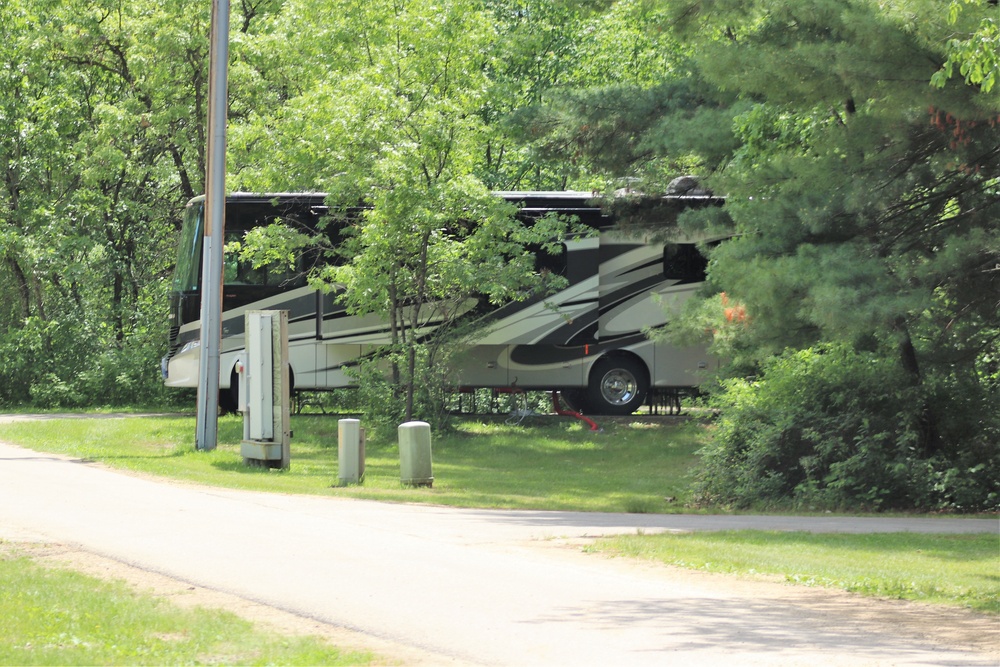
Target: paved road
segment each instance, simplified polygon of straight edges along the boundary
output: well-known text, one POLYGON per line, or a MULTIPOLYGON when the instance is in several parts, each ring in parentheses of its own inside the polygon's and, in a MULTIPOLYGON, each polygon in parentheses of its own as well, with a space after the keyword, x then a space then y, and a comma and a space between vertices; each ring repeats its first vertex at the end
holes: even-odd
POLYGON ((164 482, 110 471, 98 465, 0 444, 0 538, 59 541, 200 586, 232 594, 426 652, 434 663, 462 665, 997 665, 997 655, 936 643, 933 635, 907 630, 888 616, 873 614, 851 596, 675 572, 665 568, 641 567, 556 546, 568 538, 634 531, 751 528, 852 532, 893 531, 999 532, 998 522, 990 520, 889 519, 620 515, 547 512, 468 510, 243 492, 164 482))

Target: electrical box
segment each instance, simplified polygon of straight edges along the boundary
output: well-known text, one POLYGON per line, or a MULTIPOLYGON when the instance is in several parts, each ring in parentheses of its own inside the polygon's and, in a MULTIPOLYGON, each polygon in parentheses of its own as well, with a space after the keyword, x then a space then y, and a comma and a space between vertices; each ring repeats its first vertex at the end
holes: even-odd
POLYGON ((241 454, 248 465, 288 468, 290 463, 290 372, 288 364, 288 311, 246 311, 244 319, 246 346, 239 386, 239 404, 243 414, 244 436, 241 446, 241 454))

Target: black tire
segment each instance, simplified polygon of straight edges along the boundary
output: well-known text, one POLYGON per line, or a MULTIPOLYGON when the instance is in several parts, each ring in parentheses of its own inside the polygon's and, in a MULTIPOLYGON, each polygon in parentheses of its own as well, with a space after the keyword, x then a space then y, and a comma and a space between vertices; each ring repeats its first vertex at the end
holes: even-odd
MULTIPOLYGON (((220 388, 219 395, 219 407, 222 414, 239 414, 239 376, 235 369, 231 372, 230 388, 220 388)), ((289 369, 290 397, 294 397, 294 373, 290 366, 289 369)))
POLYGON ((239 380, 237 372, 234 369, 231 374, 230 384, 230 388, 220 388, 219 393, 219 405, 220 411, 223 415, 230 414, 238 414, 239 396, 239 380))
POLYGON ((629 415, 639 409, 645 400, 649 386, 648 372, 644 364, 633 356, 617 356, 605 357, 597 361, 591 370, 587 392, 587 402, 592 414, 615 415, 629 415))

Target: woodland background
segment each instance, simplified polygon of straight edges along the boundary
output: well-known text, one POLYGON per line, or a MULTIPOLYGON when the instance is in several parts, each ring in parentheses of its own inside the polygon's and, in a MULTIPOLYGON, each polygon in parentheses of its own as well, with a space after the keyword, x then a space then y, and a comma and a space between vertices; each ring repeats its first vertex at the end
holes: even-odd
MULTIPOLYGON (((386 203, 383 224, 401 224, 428 192, 445 200, 495 190, 570 189, 658 193, 677 176, 692 175, 727 202, 721 209, 691 211, 659 230, 666 237, 678 230, 729 238, 710 249, 709 283, 700 299, 665 334, 682 339, 710 336, 716 353, 730 361, 724 375, 707 383, 721 412, 700 482, 705 501, 745 505, 779 500, 833 506, 962 510, 997 509, 1000 499, 1000 10, 994 0, 437 0, 235 0, 232 6, 228 188, 259 191, 314 190, 386 203)), ((178 400, 161 385, 158 363, 166 348, 166 300, 182 206, 203 189, 210 2, 170 0, 5 0, 0 12, 0 405, 42 407, 149 404, 178 400)), ((621 212, 632 225, 656 224, 658 211, 632 207, 621 212)))

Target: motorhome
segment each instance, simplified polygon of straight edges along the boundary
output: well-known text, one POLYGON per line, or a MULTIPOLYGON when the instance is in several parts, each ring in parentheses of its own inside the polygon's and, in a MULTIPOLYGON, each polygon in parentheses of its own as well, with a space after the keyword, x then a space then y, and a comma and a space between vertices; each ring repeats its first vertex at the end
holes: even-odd
MULTIPOLYGON (((656 243, 640 233, 620 229, 587 192, 503 192, 495 194, 517 205, 523 225, 551 212, 571 217, 594 232, 566 240, 562 254, 540 256, 537 261, 566 279, 561 290, 527 300, 488 308, 483 302, 468 312, 483 321, 473 344, 462 356, 455 370, 456 387, 561 391, 584 413, 622 415, 637 411, 651 395, 697 386, 704 371, 714 364, 703 346, 680 347, 651 339, 648 333, 663 325, 704 282, 706 263, 695 243, 656 243)), ((351 387, 356 381, 349 370, 372 349, 389 341, 387 318, 377 313, 360 316, 349 314, 332 291, 320 291, 307 284, 308 262, 324 261, 320 253, 303 255, 300 266, 272 270, 257 268, 228 251, 224 258, 220 361, 220 405, 234 407, 238 385, 237 368, 244 352, 244 313, 248 310, 271 309, 289 311, 289 361, 295 390, 318 390, 351 387)), ((198 386, 204 197, 197 197, 186 206, 170 300, 170 341, 161 367, 166 385, 174 387, 198 386)), ((252 194, 238 193, 226 197, 225 242, 240 241, 249 230, 278 221, 292 221, 304 229, 323 229, 329 210, 323 193, 252 194)), ((675 197, 676 208, 704 203, 705 198, 675 197)))

